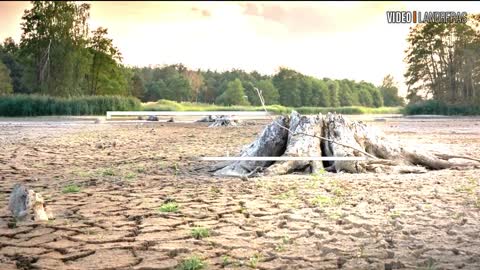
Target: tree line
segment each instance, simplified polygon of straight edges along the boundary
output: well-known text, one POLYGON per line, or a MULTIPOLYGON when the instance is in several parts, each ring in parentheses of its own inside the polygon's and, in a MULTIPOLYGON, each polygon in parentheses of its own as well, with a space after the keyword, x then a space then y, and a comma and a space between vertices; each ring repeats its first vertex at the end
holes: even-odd
POLYGON ((404 106, 403 98, 398 96, 398 89, 391 75, 386 76, 382 85, 378 87, 364 81, 358 82, 346 79, 338 80, 326 78, 320 79, 302 74, 292 69, 281 67, 275 75, 263 75, 255 71, 251 72, 236 69, 222 72, 213 71, 191 70, 180 64, 164 66, 133 68, 134 94, 145 102, 161 99, 231 105, 261 105, 255 87, 261 90, 267 104, 278 104, 291 107, 310 106, 328 107, 351 106, 357 105, 370 107, 393 106, 404 106))
POLYGON ((386 76, 382 85, 378 87, 368 82, 356 82, 348 79, 340 80, 326 78, 320 79, 305 75, 291 69, 282 67, 273 75, 263 75, 255 71, 251 72, 236 69, 222 72, 207 70, 191 70, 181 64, 149 67, 128 67, 122 64, 122 54, 108 35, 108 29, 103 27, 90 30, 88 23, 90 12, 90 4, 69 1, 33 1, 31 9, 25 11, 21 21, 22 36, 18 44, 11 38, 7 38, 0 46, 0 94, 40 94, 63 97, 98 95, 111 95, 134 96, 145 102, 162 99, 230 105, 261 105, 254 88, 260 88, 267 104, 279 104, 292 107, 307 106, 333 107, 358 105, 370 107, 401 106, 405 102, 398 95, 398 90, 391 75, 386 76))

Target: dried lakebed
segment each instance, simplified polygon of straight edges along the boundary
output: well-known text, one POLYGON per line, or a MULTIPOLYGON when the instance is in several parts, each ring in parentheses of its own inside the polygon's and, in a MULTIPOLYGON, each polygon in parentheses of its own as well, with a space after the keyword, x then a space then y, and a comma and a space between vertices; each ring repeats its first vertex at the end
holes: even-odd
MULTIPOLYGON (((164 123, 92 123, 2 124, 0 128, 0 203, 4 206, 0 213, 0 269, 177 269, 185 259, 195 255, 206 264, 206 269, 480 269, 480 170, 446 170, 417 174, 396 175, 388 173, 295 175, 253 178, 246 181, 236 178, 217 178, 209 175, 202 166, 210 164, 196 160, 200 156, 218 156, 238 153, 242 146, 251 142, 269 121, 257 121, 256 125, 221 128, 207 128, 208 124, 164 123), (18 223, 15 228, 9 228, 10 215, 6 208, 10 191, 15 183, 24 183, 42 194, 55 220, 42 223, 18 223)), ((404 142, 458 154, 476 156, 480 153, 480 126, 478 119, 464 118, 448 121, 441 119, 407 119, 399 118, 369 123, 404 142)))

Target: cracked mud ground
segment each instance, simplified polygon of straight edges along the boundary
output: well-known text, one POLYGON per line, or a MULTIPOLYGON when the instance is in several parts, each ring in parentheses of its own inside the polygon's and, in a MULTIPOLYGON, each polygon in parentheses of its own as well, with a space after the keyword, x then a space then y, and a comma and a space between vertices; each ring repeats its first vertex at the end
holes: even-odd
MULTIPOLYGON (((250 143, 267 122, 260 121, 250 127, 208 128, 202 124, 160 123, 130 124, 113 123, 95 124, 2 124, 0 128, 0 202, 3 207, 0 212, 0 269, 177 269, 184 259, 196 255, 206 263, 208 269, 480 269, 480 193, 478 169, 464 171, 446 170, 417 175, 367 174, 342 174, 294 175, 256 178, 245 181, 240 179, 211 177, 202 166, 210 164, 196 160, 198 156, 217 156, 238 153, 242 145, 250 143), (47 207, 56 219, 43 223, 17 223, 15 228, 9 228, 10 217, 6 208, 11 187, 18 182, 26 184, 44 196, 47 207), (191 236, 194 226, 209 229, 210 235, 199 240, 191 236), (163 212, 158 209, 166 202, 177 203, 177 212, 163 212)), ((402 119, 370 123, 406 143, 418 143, 426 147, 458 154, 477 156, 480 151, 480 128, 478 120, 466 118, 448 122, 440 120, 416 121, 402 119)))

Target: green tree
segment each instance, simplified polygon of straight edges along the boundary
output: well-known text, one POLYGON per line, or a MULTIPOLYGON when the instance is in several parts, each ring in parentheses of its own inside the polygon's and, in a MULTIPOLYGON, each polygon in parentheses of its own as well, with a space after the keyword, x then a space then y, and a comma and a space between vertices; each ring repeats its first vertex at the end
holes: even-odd
POLYGON ((70 1, 63 2, 59 1, 33 1, 31 10, 26 10, 22 18, 22 34, 20 46, 20 54, 27 67, 27 80, 32 88, 47 94, 65 96, 81 94, 85 83, 85 73, 88 63, 88 53, 85 48, 88 34, 87 20, 89 16, 90 4, 80 4, 70 1))
POLYGON ((198 101, 201 89, 204 84, 204 79, 202 75, 199 71, 185 70, 183 73, 184 77, 188 80, 191 90, 191 101, 199 102, 198 101))
POLYGON ((179 73, 178 72, 175 76, 169 77, 165 79, 165 83, 167 88, 167 92, 164 98, 177 101, 178 102, 183 101, 187 101, 191 100, 192 96, 193 96, 191 87, 188 80, 183 76, 179 73))
POLYGON ((262 91, 262 96, 264 97, 266 105, 277 104, 278 104, 279 100, 279 95, 278 91, 273 84, 272 80, 266 79, 264 80, 259 80, 257 84, 257 88, 262 91))
POLYGON ((340 105, 338 94, 339 85, 337 81, 335 81, 331 80, 327 82, 328 92, 329 105, 332 107, 339 107, 340 105))
POLYGON ((140 99, 144 96, 145 92, 145 88, 144 81, 138 74, 134 74, 134 75, 131 80, 131 83, 132 95, 140 99))
POLYGON ((12 82, 13 90, 14 93, 29 93, 32 91, 26 87, 23 79, 24 75, 24 69, 23 65, 19 62, 18 58, 19 48, 15 43, 11 37, 5 39, 2 47, 0 44, 0 59, 5 65, 8 68, 12 82))
POLYGON ((398 96, 398 89, 392 75, 386 75, 383 80, 382 84, 379 88, 383 97, 383 102, 384 106, 405 106, 404 101, 402 97, 398 96))
POLYGON ((120 52, 113 44, 113 40, 107 37, 108 33, 108 29, 100 27, 93 31, 92 32, 93 36, 89 40, 90 47, 89 48, 92 55, 91 66, 88 78, 89 78, 89 92, 91 95, 108 94, 127 94, 126 88, 127 82, 124 77, 122 81, 122 73, 117 62, 123 60, 120 52))
POLYGON ((0 95, 9 94, 13 93, 13 90, 12 81, 10 77, 10 73, 7 67, 2 63, 4 62, 0 61, 0 95))
POLYGON ((312 102, 314 106, 327 107, 331 106, 330 105, 330 101, 329 97, 328 88, 325 82, 322 80, 315 79, 312 84, 312 102))
POLYGON ((300 76, 299 81, 299 88, 301 99, 301 106, 313 106, 313 102, 312 97, 313 97, 312 88, 312 77, 304 76, 300 76))
POLYGON ((408 67, 405 76, 409 92, 406 98, 430 98, 450 104, 474 104, 479 91, 480 75, 480 36, 478 31, 480 23, 480 14, 469 16, 467 23, 432 23, 418 24, 411 29, 407 39, 409 46, 405 60, 408 67))
POLYGON ((359 101, 362 106, 371 107, 373 106, 373 101, 372 97, 370 93, 367 89, 361 89, 358 93, 359 101))
POLYGON ((240 80, 238 79, 234 79, 236 80, 231 81, 227 84, 227 88, 225 92, 220 96, 217 98, 216 102, 220 104, 227 105, 249 105, 244 92, 244 89, 240 80))
POLYGON ((279 95, 279 101, 281 105, 288 106, 298 107, 302 105, 302 102, 300 92, 300 80, 299 82, 300 74, 293 70, 281 67, 279 71, 273 78, 273 82, 274 86, 278 89, 279 95))
POLYGON ((141 100, 145 102, 152 101, 157 101, 160 99, 165 98, 164 94, 165 95, 167 91, 167 87, 163 80, 159 80, 152 82, 148 82, 146 85, 146 90, 143 99, 141 100))
POLYGON ((340 106, 350 106, 354 105, 354 100, 352 90, 349 85, 345 80, 341 80, 339 84, 339 94, 338 92, 340 106))
POLYGON ((384 105, 383 100, 382 94, 381 94, 380 90, 376 88, 373 88, 369 90, 370 94, 372 98, 372 106, 378 108, 378 107, 382 107, 384 105))

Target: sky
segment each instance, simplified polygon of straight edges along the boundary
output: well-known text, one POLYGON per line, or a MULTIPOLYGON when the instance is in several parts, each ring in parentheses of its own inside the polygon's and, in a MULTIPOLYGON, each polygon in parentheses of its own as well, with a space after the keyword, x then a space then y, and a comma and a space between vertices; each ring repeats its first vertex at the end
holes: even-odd
MULTIPOLYGON (((90 2, 91 6, 90 26, 92 30, 100 26, 108 28, 110 36, 123 55, 123 63, 132 66, 144 66, 182 63, 192 69, 208 69, 222 71, 235 68, 250 71, 256 70, 264 74, 273 74, 281 67, 287 67, 307 75, 323 78, 362 80, 380 85, 385 75, 392 74, 398 83, 401 95, 407 94, 403 75, 406 69, 404 61, 407 35, 412 24, 387 24, 386 11, 453 11, 473 13, 480 13, 480 6, 474 2, 270 2, 109 2, 90 2)), ((0 41, 10 36, 19 42, 21 35, 20 23, 24 10, 32 7, 29 2, 2 2, 0 4, 0 41)))

